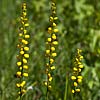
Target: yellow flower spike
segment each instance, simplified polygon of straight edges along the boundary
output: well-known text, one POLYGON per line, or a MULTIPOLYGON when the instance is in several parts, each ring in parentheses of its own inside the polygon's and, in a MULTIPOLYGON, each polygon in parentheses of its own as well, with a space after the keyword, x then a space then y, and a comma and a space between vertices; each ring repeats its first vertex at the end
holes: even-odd
POLYGON ((57 53, 52 53, 52 55, 51 53, 52 57, 56 57, 57 55, 57 53))
POLYGON ((75 76, 71 76, 71 79, 74 80, 77 78, 75 76))
POLYGON ((51 51, 55 51, 55 47, 51 47, 51 51))
POLYGON ((29 58, 29 54, 24 54, 25 59, 26 58, 29 58))
POLYGON ((23 69, 28 69, 28 65, 23 65, 23 69))
POLYGON ((81 70, 82 72, 81 68, 83 68, 83 66, 81 62, 82 58, 83 60, 83 55, 82 57, 80 53, 83 52, 79 49, 77 49, 77 53, 75 58, 74 61, 73 74, 71 77, 72 81, 73 79, 73 84, 75 89, 74 92, 80 92, 80 89, 75 87, 79 87, 79 86, 82 81, 83 77, 81 75, 81 70))
POLYGON ((53 66, 49 68, 51 68, 51 70, 53 70, 55 69, 55 66, 53 66))
POLYGON ((50 50, 46 50, 46 54, 50 54, 50 50))
POLYGON ((28 77, 28 73, 23 73, 24 78, 25 77, 28 77))
POLYGON ((24 81, 25 77, 28 77, 28 74, 26 70, 28 69, 28 64, 27 66, 29 55, 27 51, 29 51, 29 47, 25 46, 28 44, 28 39, 30 38, 30 34, 29 36, 28 32, 26 28, 29 26, 27 15, 27 12, 26 3, 23 3, 22 6, 22 14, 20 18, 21 24, 20 26, 22 26, 18 29, 20 29, 19 32, 20 30, 19 37, 19 45, 18 43, 19 53, 18 60, 21 60, 17 62, 17 65, 19 69, 20 70, 16 72, 16 77, 20 79, 19 80, 20 82, 15 85, 19 88, 20 88, 18 93, 21 97, 23 94, 24 93, 27 91, 23 88, 25 88, 26 81, 24 81))
POLYGON ((24 53, 24 51, 20 51, 20 54, 23 55, 24 53))
POLYGON ((72 93, 75 93, 75 90, 72 90, 72 93))
POLYGON ((53 78, 51 77, 50 76, 49 81, 52 81, 53 78))
POLYGON ((23 63, 26 64, 27 63, 27 59, 23 58, 23 63))
POLYGON ((56 29, 52 30, 56 33, 58 32, 58 29, 56 29))
POLYGON ((25 35, 26 40, 27 39, 30 38, 30 35, 25 35))
POLYGON ((17 62, 17 65, 20 66, 21 66, 22 62, 17 62))
POLYGON ((80 89, 75 89, 76 92, 80 92, 80 89))
POLYGON ((57 56, 56 49, 56 45, 58 45, 57 36, 56 35, 58 31, 57 27, 56 29, 57 24, 56 26, 56 21, 54 21, 54 19, 56 15, 55 16, 56 12, 56 6, 55 2, 52 1, 51 10, 51 15, 49 20, 50 22, 50 27, 48 29, 48 34, 49 32, 48 37, 46 43, 46 45, 47 49, 46 47, 47 60, 48 66, 46 66, 46 71, 45 72, 47 75, 47 80, 46 78, 48 85, 47 83, 47 88, 48 90, 51 89, 51 82, 53 78, 52 75, 53 70, 55 69, 54 62, 55 61, 54 58, 55 57, 57 56))
POLYGON ((29 47, 24 47, 25 52, 26 51, 29 51, 29 47))
POLYGON ((53 45, 58 45, 58 41, 53 41, 55 42, 52 42, 53 45))
POLYGON ((53 40, 57 39, 56 35, 54 33, 52 36, 52 39, 55 39, 53 40))
POLYGON ((74 82, 74 86, 77 87, 78 86, 77 82, 74 82))
POLYGON ((50 41, 53 39, 49 38, 47 40, 48 42, 52 42, 50 41))

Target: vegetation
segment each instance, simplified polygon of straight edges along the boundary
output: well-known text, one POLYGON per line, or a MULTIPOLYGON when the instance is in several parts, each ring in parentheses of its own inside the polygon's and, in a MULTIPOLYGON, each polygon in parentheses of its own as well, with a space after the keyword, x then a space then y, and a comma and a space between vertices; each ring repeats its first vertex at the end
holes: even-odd
MULTIPOLYGON (((57 23, 57 27, 59 31, 57 34, 57 37, 59 45, 56 48, 57 57, 55 59, 55 70, 52 71, 53 77, 52 84, 52 88, 49 93, 49 100, 99 100, 100 98, 100 71, 99 73, 100 67, 100 14, 99 7, 100 9, 100 4, 99 0, 56 0, 56 2, 57 10, 56 10, 58 18, 57 23), (83 77, 82 83, 80 85, 80 92, 74 95, 71 91, 72 87, 71 85, 72 81, 71 79, 73 66, 73 60, 75 57, 78 48, 82 50, 82 54, 83 58, 82 63, 84 67, 81 74, 83 77)), ((29 44, 30 49, 29 52, 30 56, 28 59, 28 63, 29 67, 28 72, 28 77, 24 80, 26 80, 26 84, 27 90, 26 94, 22 96, 22 100, 45 100, 47 88, 44 86, 44 82, 46 78, 45 69, 47 68, 45 67, 46 61, 45 52, 46 48, 45 43, 47 39, 47 31, 49 26, 50 26, 49 22, 49 18, 51 14, 51 10, 50 9, 51 5, 51 1, 49 0, 25 0, 27 4, 27 16, 29 24, 28 31, 30 35, 29 44)), ((22 0, 0 0, 0 8, 1 6, 0 13, 0 100, 18 100, 20 99, 18 95, 18 90, 16 87, 17 80, 16 77, 16 72, 18 71, 16 55, 19 53, 17 47, 20 22, 20 17, 22 10, 21 11, 22 0)))

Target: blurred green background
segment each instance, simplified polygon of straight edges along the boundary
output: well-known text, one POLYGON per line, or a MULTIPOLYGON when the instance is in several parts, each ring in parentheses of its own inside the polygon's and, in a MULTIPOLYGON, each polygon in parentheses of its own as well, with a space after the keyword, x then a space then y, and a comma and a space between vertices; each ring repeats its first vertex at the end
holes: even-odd
MULTIPOLYGON (((98 0, 56 0, 57 2, 57 15, 59 18, 58 23, 58 27, 59 31, 58 36, 59 45, 57 50, 58 54, 56 58, 56 70, 54 71, 53 88, 53 89, 50 94, 49 100, 64 100, 65 91, 66 83, 68 88, 67 95, 67 99, 65 100, 73 100, 71 99, 70 84, 70 79, 72 64, 72 60, 74 57, 77 48, 81 48, 83 51, 82 55, 84 56, 83 65, 84 63, 84 69, 82 73, 84 79, 83 80, 81 87, 81 91, 75 98, 75 100, 100 100, 100 1, 98 0)), ((19 19, 21 14, 21 6, 22 0, 0 0, 0 100, 17 100, 17 89, 15 86, 16 82, 16 78, 14 76, 17 70, 16 61, 17 63, 16 55, 18 54, 18 50, 16 46, 18 42, 18 28, 20 25, 19 19)), ((44 54, 45 50, 45 42, 47 31, 48 25, 49 27, 50 5, 50 0, 26 0, 27 4, 29 23, 30 24, 29 31, 30 35, 31 33, 30 45, 29 72, 29 76, 27 80, 27 87, 32 86, 33 86, 33 89, 28 91, 27 95, 23 96, 23 100, 45 100, 45 97, 46 89, 43 85, 43 81, 45 80, 45 58, 44 54)))

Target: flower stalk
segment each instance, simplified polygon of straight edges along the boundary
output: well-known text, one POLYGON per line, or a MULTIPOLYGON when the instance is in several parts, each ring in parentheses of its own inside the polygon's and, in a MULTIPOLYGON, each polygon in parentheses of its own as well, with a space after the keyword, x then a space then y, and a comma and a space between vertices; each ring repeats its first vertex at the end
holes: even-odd
POLYGON ((71 78, 71 79, 73 83, 73 87, 72 92, 73 94, 81 92, 80 91, 80 83, 82 83, 82 80, 83 78, 81 74, 83 67, 83 65, 81 61, 82 61, 83 57, 81 54, 82 50, 78 49, 77 50, 77 54, 74 60, 74 64, 73 71, 71 78))
POLYGON ((18 71, 16 73, 16 77, 18 78, 17 82, 18 81, 16 84, 16 87, 20 89, 19 90, 18 94, 20 97, 21 100, 23 94, 26 93, 25 84, 26 86, 26 81, 25 77, 28 77, 28 71, 27 73, 28 67, 28 61, 29 55, 28 50, 29 52, 29 45, 28 47, 29 41, 28 41, 30 37, 30 35, 28 33, 27 28, 29 25, 27 17, 27 7, 26 3, 23 3, 22 6, 22 13, 20 18, 21 22, 21 25, 19 29, 19 42, 17 46, 17 47, 19 50, 19 54, 17 56, 18 61, 17 62, 18 71))
POLYGON ((49 19, 50 25, 48 28, 48 37, 46 41, 46 49, 45 53, 46 59, 46 71, 45 71, 47 76, 47 80, 44 82, 46 83, 44 83, 47 88, 47 97, 46 95, 47 99, 48 100, 48 94, 50 89, 52 88, 51 83, 53 79, 52 72, 53 74, 53 70, 55 70, 55 64, 54 66, 55 61, 55 57, 57 56, 56 50, 56 46, 58 45, 57 35, 58 31, 57 27, 56 22, 58 18, 56 15, 56 3, 53 1, 52 0, 51 7, 51 15, 49 19))

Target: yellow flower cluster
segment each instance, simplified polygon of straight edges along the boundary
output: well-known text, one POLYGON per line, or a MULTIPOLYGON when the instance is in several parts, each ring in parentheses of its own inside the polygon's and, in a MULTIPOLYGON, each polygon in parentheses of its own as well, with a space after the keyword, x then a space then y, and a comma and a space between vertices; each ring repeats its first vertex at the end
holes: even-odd
POLYGON ((81 62, 83 58, 83 55, 82 57, 80 53, 83 51, 79 49, 77 49, 77 53, 74 63, 73 71, 73 75, 71 77, 72 82, 73 80, 73 85, 74 89, 72 89, 72 93, 79 92, 80 92, 79 84, 82 82, 83 77, 81 75, 81 71, 83 67, 83 64, 81 62))
POLYGON ((29 26, 28 21, 27 23, 28 20, 26 16, 27 16, 27 12, 26 3, 23 3, 22 6, 22 14, 20 20, 21 18, 21 26, 19 30, 20 30, 19 35, 19 44, 17 46, 19 49, 19 55, 17 55, 18 60, 17 64, 18 68, 18 71, 16 73, 16 77, 19 78, 20 81, 17 83, 16 82, 16 86, 20 89, 19 90, 18 94, 21 95, 26 92, 25 87, 26 81, 22 79, 24 78, 22 77, 28 77, 27 68, 28 70, 28 63, 27 65, 29 56, 28 50, 29 52, 28 42, 29 44, 28 40, 30 37, 30 36, 27 31, 27 27, 29 26))
POLYGON ((51 71, 55 69, 54 63, 55 61, 55 57, 57 56, 56 49, 57 44, 58 46, 57 35, 56 35, 58 32, 58 30, 56 26, 57 26, 56 23, 56 22, 58 18, 57 16, 56 18, 56 6, 55 2, 52 1, 51 11, 52 13, 49 20, 50 22, 50 27, 48 27, 48 37, 46 42, 46 46, 47 46, 45 54, 47 58, 46 67, 47 81, 44 83, 47 87, 49 90, 51 87, 51 82, 53 78, 51 73, 53 72, 51 71))

